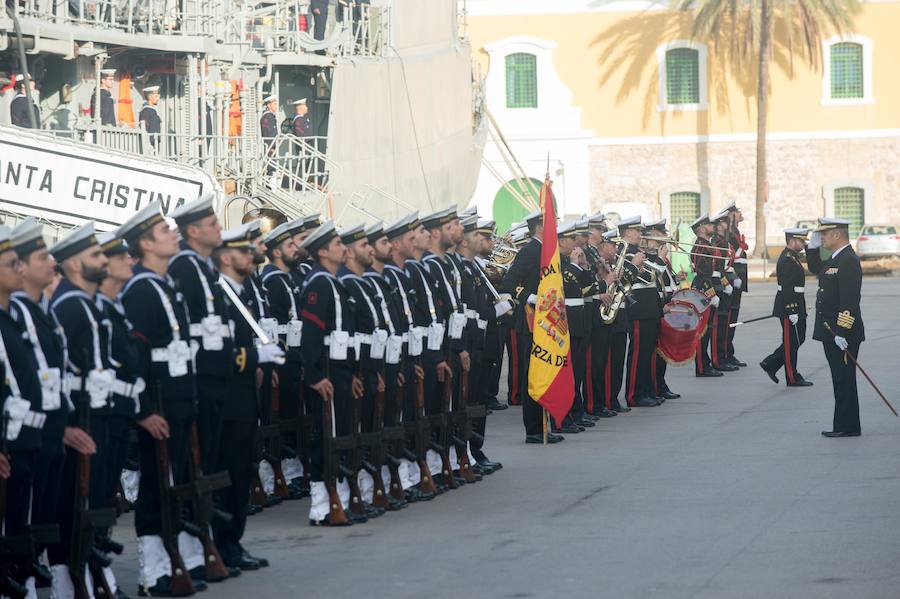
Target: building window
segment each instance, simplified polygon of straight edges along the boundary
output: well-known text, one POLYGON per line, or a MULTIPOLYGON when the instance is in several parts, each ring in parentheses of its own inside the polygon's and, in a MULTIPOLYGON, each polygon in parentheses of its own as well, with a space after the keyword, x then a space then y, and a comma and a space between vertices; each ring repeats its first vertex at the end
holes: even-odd
POLYGON ((700 100, 699 95, 699 51, 689 48, 676 48, 666 52, 666 84, 667 103, 671 105, 682 104, 698 104, 700 100))
POLYGON ((506 108, 537 108, 537 91, 536 56, 528 53, 515 53, 505 57, 506 69, 506 108))
POLYGON ((823 48, 824 71, 822 103, 826 105, 859 104, 872 103, 872 40, 861 36, 848 35, 843 37, 837 36, 825 41, 823 48))
POLYGON ((707 81, 707 48, 703 45, 692 41, 677 40, 657 47, 659 111, 706 110, 708 102, 707 81))
POLYGON ((863 48, 859 43, 845 42, 830 46, 831 62, 831 99, 864 98, 863 79, 863 48))
POLYGON ((835 217, 845 219, 850 221, 849 234, 851 238, 855 238, 858 234, 860 229, 864 223, 865 215, 865 192, 863 188, 855 187, 842 187, 834 189, 834 201, 833 208, 835 217))
POLYGON ((673 226, 680 221, 689 225, 695 221, 701 215, 701 194, 696 192, 676 192, 670 194, 669 223, 673 226))

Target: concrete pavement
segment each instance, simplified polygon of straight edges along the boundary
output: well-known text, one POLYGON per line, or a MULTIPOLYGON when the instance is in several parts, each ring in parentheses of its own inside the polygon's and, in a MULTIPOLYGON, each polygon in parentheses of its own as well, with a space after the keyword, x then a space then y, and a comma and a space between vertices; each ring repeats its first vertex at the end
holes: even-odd
MULTIPOLYGON (((829 374, 820 343, 808 340, 800 350, 799 371, 816 386, 796 390, 773 384, 756 364, 778 344, 780 331, 775 319, 741 328, 736 341, 738 356, 751 365, 719 379, 695 379, 691 367, 669 368, 669 383, 683 398, 599 422, 597 427, 550 448, 524 444, 519 407, 489 416, 489 456, 504 463, 504 469, 481 482, 362 525, 341 529, 320 529, 307 526, 308 501, 288 502, 249 519, 246 545, 253 553, 268 557, 273 566, 209 588, 205 596, 220 598, 279 597, 448 597, 738 598, 896 598, 900 591, 900 425, 860 376, 862 438, 824 439, 818 433, 831 428, 832 400, 829 374)), ((869 339, 861 348, 860 361, 898 406, 900 319, 896 316, 900 279, 865 279, 862 308, 869 339)), ((136 594, 136 556, 130 517, 126 516, 114 536, 129 543, 116 568, 128 594, 136 594)), ((769 313, 774 292, 773 284, 752 283, 741 314, 747 318, 769 313)), ((815 282, 810 281, 807 297, 814 302, 815 282)))

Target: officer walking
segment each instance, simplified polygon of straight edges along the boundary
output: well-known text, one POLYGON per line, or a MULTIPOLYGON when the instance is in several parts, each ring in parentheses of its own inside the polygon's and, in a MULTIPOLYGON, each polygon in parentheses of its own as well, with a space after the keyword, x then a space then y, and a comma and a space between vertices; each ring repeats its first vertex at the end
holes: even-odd
POLYGON ((844 353, 856 357, 865 338, 865 331, 860 309, 862 275, 860 259, 849 243, 849 221, 835 218, 820 218, 815 232, 807 248, 807 261, 810 271, 819 276, 819 287, 816 299, 816 315, 813 339, 822 342, 832 376, 835 401, 834 417, 832 430, 821 432, 824 437, 853 437, 861 435, 855 365, 844 353), (818 251, 821 246, 832 252, 828 260, 822 261, 818 251))
POLYGON ((806 245, 807 229, 788 228, 784 230, 786 246, 779 257, 777 264, 777 291, 774 302, 773 314, 780 319, 782 328, 781 345, 771 354, 762 360, 759 365, 777 385, 778 381, 777 372, 784 366, 786 382, 789 387, 810 387, 813 383, 804 379, 797 370, 797 358, 799 347, 805 342, 806 330, 805 269, 801 261, 801 255, 806 245))

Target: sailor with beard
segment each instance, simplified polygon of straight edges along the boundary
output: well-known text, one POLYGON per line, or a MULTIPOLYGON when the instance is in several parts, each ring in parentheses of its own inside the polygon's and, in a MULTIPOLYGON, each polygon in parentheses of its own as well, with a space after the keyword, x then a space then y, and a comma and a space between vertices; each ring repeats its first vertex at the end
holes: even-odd
POLYGON ((308 236, 321 224, 321 215, 317 213, 303 217, 287 224, 292 233, 292 238, 297 248, 297 259, 296 266, 292 269, 290 274, 298 289, 302 288, 305 277, 312 270, 314 263, 307 251, 303 248, 303 243, 308 236))
MULTIPOLYGON (((50 249, 62 278, 51 299, 50 308, 63 330, 67 342, 69 369, 70 399, 76 414, 85 408, 89 409, 88 431, 97 448, 90 465, 89 506, 96 508, 107 505, 106 485, 111 455, 107 446, 109 406, 108 402, 115 380, 115 371, 112 367, 108 351, 110 346, 108 322, 95 303, 97 290, 107 273, 108 260, 96 237, 93 223, 88 223, 74 230, 50 249)), ((64 500, 59 504, 60 543, 49 548, 48 555, 54 575, 54 596, 66 597, 73 592, 71 582, 64 579, 73 537, 80 532, 73 530, 74 501, 64 500)), ((75 491, 76 485, 85 482, 77 480, 77 462, 74 450, 68 449, 69 457, 66 461, 60 490, 65 498, 75 491)), ((80 577, 85 574, 68 573, 80 577)))

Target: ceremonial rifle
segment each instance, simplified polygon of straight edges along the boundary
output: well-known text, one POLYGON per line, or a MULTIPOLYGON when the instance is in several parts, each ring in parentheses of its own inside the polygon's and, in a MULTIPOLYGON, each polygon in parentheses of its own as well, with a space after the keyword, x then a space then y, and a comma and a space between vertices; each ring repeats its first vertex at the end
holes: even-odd
POLYGON ((484 405, 474 405, 469 403, 469 371, 461 370, 457 408, 453 413, 455 425, 460 436, 453 436, 457 449, 457 459, 461 475, 470 483, 475 482, 475 475, 471 468, 468 451, 468 443, 473 439, 482 440, 481 436, 473 430, 472 422, 474 418, 486 417, 486 409, 484 405))
MULTIPOLYGON (((425 413, 424 402, 424 380, 416 376, 415 416, 413 421, 404 423, 404 431, 414 434, 414 452, 404 447, 404 453, 407 458, 418 465, 421 479, 419 486, 424 493, 436 494, 436 486, 431 476, 426 457, 428 446, 428 441, 431 437, 430 420, 425 413)), ((418 363, 421 365, 421 358, 418 363)), ((410 330, 410 335, 414 334, 410 330)))
MULTIPOLYGON (((376 419, 380 413, 382 427, 380 431, 383 439, 383 444, 379 450, 383 463, 387 466, 390 474, 389 491, 390 496, 401 502, 405 500, 399 469, 400 464, 397 449, 402 452, 405 436, 403 425, 399 418, 402 413, 404 385, 399 381, 399 376, 394 373, 397 378, 393 400, 394 404, 390 425, 384 415, 386 397, 384 393, 380 393, 381 399, 379 407, 379 397, 376 397, 376 419)), ((389 371, 385 369, 386 378, 389 371)), ((387 385, 387 377, 384 384, 387 385)))
MULTIPOLYGON (((453 475, 453 471, 449 457, 449 446, 451 442, 452 414, 452 390, 453 378, 452 374, 446 374, 441 389, 441 406, 440 413, 433 415, 432 423, 437 424, 438 432, 438 442, 432 441, 431 447, 440 454, 442 465, 442 476, 444 484, 450 489, 455 489, 459 487, 459 483, 453 475)), ((448 326, 446 364, 451 365, 450 354, 449 323, 448 326)))
POLYGON ((359 445, 368 449, 368 455, 361 460, 361 465, 372 478, 374 484, 372 505, 386 510, 390 507, 385 490, 381 467, 385 462, 384 414, 385 390, 376 391, 372 420, 372 432, 359 432, 359 445))
MULTIPOLYGON (((345 512, 337 489, 338 479, 340 472, 341 451, 345 449, 351 449, 355 442, 352 436, 337 437, 335 429, 335 418, 333 398, 322 396, 323 404, 323 437, 324 453, 323 476, 329 500, 329 525, 346 525, 351 524, 345 512)), ((326 377, 330 382, 330 361, 326 354, 325 361, 326 377)))
MULTIPOLYGON (((340 471, 347 480, 350 491, 349 509, 354 513, 365 516, 366 511, 359 486, 358 473, 362 466, 361 440, 361 408, 362 398, 353 397, 351 391, 351 432, 350 436, 353 440, 353 444, 349 449, 347 464, 341 462, 340 471)), ((358 376, 362 380, 361 372, 358 376)))

